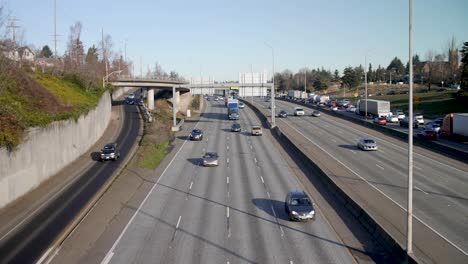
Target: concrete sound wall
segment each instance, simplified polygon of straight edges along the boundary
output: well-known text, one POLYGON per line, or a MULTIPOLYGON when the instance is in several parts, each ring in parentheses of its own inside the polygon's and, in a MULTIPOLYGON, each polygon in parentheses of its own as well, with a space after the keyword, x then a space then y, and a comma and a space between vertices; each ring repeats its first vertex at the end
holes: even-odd
POLYGON ((100 138, 108 126, 111 116, 111 96, 107 91, 101 98, 96 108, 83 115, 77 120, 67 120, 54 122, 46 127, 38 127, 32 128, 26 131, 23 143, 18 146, 16 150, 10 152, 4 148, 0 148, 0 208, 1 208, 33 189, 83 154, 100 138))

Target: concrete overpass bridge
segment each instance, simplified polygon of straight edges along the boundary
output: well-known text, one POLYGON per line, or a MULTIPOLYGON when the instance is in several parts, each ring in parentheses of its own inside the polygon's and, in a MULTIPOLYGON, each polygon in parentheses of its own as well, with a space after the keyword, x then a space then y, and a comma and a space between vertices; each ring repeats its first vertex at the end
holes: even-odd
POLYGON ((246 90, 251 91, 250 95, 266 96, 268 91, 273 87, 273 83, 223 83, 201 84, 190 84, 186 82, 163 79, 153 79, 131 78, 121 78, 108 82, 108 83, 116 87, 131 87, 146 88, 148 92, 147 97, 147 105, 149 110, 154 110, 154 89, 167 90, 172 90, 173 96, 173 130, 176 126, 176 114, 178 110, 178 106, 180 103, 180 94, 189 92, 192 94, 197 94, 202 95, 207 94, 211 95, 220 93, 226 91, 236 91, 241 95, 247 95, 246 90))
POLYGON ((154 110, 154 89, 167 90, 171 90, 175 96, 176 103, 178 103, 180 99, 179 100, 180 93, 190 92, 192 94, 198 94, 202 95, 206 94, 210 95, 217 94, 227 90, 233 90, 238 91, 240 95, 247 94, 262 96, 266 96, 268 90, 271 90, 272 83, 236 83, 232 82, 226 83, 198 84, 190 84, 186 82, 166 79, 156 79, 134 78, 120 78, 109 82, 112 85, 116 87, 131 87, 146 88, 148 92, 147 99, 147 105, 150 110, 154 110), (242 90, 249 90, 251 93, 242 92, 242 90))

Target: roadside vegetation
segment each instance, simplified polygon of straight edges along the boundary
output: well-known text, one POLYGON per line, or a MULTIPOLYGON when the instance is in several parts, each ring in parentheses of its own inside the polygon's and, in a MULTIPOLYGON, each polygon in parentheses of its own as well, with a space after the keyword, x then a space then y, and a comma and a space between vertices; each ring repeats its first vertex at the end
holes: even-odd
POLYGON ((171 131, 171 113, 170 106, 165 99, 155 100, 154 122, 150 123, 146 123, 144 135, 137 153, 137 166, 150 170, 155 170, 165 156, 169 146, 169 142, 173 134, 171 131))

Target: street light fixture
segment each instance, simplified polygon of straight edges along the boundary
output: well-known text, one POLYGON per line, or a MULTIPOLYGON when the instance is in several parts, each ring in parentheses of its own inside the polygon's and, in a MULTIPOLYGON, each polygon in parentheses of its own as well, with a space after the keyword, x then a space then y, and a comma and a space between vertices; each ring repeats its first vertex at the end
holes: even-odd
POLYGON ((106 85, 106 81, 107 82, 109 77, 114 74, 116 73, 120 73, 119 74, 123 71, 121 70, 117 70, 119 71, 114 71, 110 73, 103 77, 103 87, 104 89, 106 85))
POLYGON ((275 80, 274 61, 274 49, 272 46, 265 42, 266 45, 271 49, 272 53, 272 72, 273 78, 272 76, 273 82, 270 94, 271 96, 271 117, 272 125, 270 126, 274 127, 276 126, 275 121, 275 80))

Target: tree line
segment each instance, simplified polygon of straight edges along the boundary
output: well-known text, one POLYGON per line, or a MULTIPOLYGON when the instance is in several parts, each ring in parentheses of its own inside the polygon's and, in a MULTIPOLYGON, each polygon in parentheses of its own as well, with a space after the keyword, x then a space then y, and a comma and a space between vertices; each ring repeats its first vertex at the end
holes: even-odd
MULTIPOLYGON (((365 80, 365 73, 367 73, 367 81, 371 82, 386 83, 409 82, 409 61, 405 65, 399 57, 394 57, 386 67, 379 65, 375 68, 369 62, 367 69, 361 65, 353 67, 349 65, 344 69, 342 75, 337 69, 333 72, 320 68, 311 70, 305 69, 300 69, 297 73, 287 70, 275 74, 275 82, 279 90, 302 90, 306 89, 308 92, 325 90, 334 85, 349 88, 353 88, 362 85, 365 80)), ((460 52, 462 65, 459 65, 459 51, 454 37, 447 42, 446 50, 441 53, 436 53, 430 49, 425 55, 423 60, 418 54, 413 56, 413 79, 415 83, 427 85, 429 91, 432 85, 442 85, 446 86, 459 84, 463 87, 467 87, 468 84, 466 80, 468 73, 468 62, 464 62, 468 48, 464 45, 460 52)))

